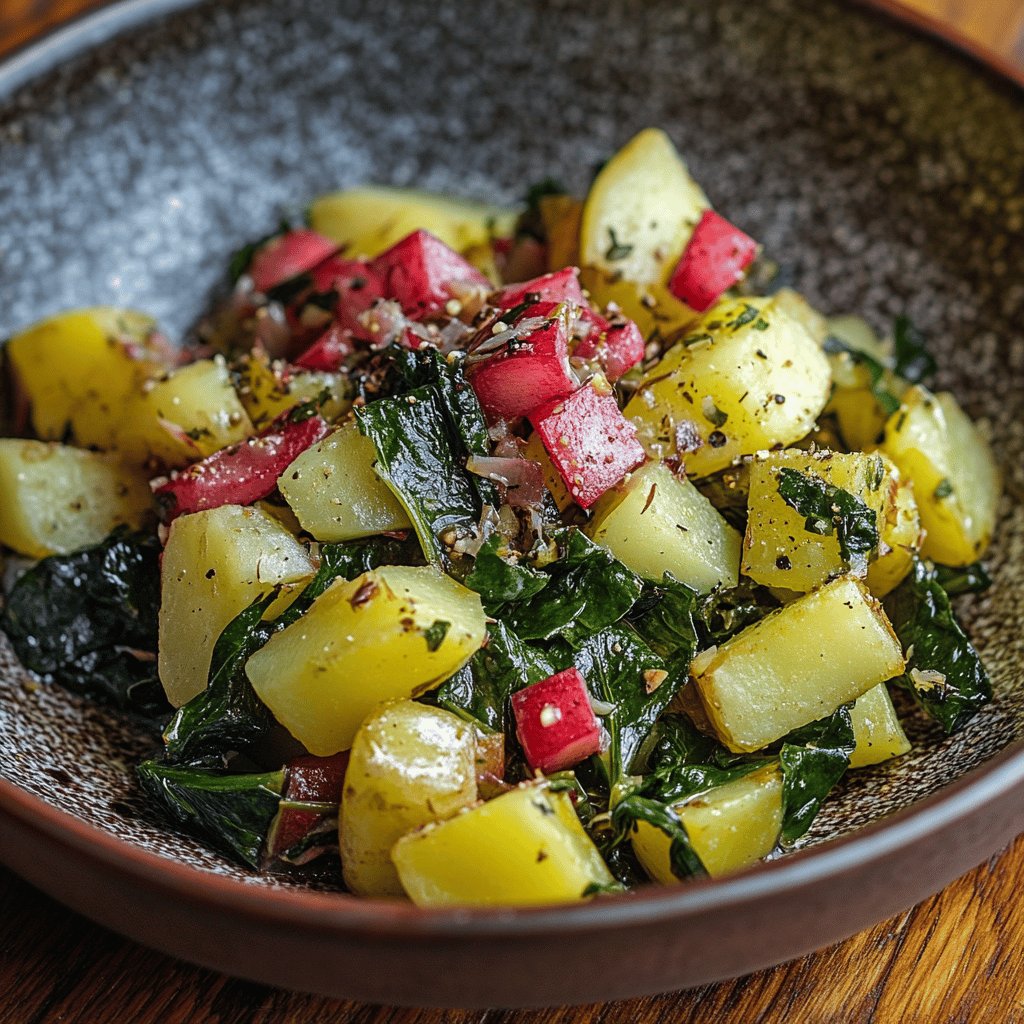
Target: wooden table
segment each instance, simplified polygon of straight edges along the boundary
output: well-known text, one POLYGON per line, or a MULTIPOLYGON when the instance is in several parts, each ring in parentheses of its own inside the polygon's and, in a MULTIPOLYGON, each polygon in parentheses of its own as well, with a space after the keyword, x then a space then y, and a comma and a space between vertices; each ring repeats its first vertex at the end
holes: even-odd
MULTIPOLYGON (((242 1024, 372 1022, 547 1022, 714 1022, 722 1024, 958 1024, 1024 1022, 1024 903, 1018 895, 1024 876, 1024 836, 1010 848, 917 907, 839 945, 797 961, 735 981, 668 996, 612 1004, 525 1013, 468 1013, 398 1010, 303 996, 220 976, 146 950, 76 916, 0 868, 0 1024, 242 1024)), ((1024 68, 1024 0, 906 0, 913 8, 956 25, 970 38, 1024 68)), ((0 0, 0 53, 76 13, 98 6, 103 0, 0 0)))

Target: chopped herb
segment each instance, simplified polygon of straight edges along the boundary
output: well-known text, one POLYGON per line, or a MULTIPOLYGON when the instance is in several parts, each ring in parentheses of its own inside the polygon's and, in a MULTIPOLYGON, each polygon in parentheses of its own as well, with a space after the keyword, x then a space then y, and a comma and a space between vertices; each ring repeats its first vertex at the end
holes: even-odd
POLYGON ((605 253, 605 257, 608 261, 613 262, 624 260, 633 252, 634 245, 621 243, 617 238, 613 228, 609 225, 608 230, 610 243, 605 253))
MULTIPOLYGON (((757 307, 748 303, 744 303, 743 310, 732 320, 727 322, 726 326, 735 332, 740 328, 759 318, 759 311, 757 307)), ((759 330, 763 330, 766 328, 755 328, 759 330)))
POLYGON ((933 493, 934 498, 940 500, 950 497, 953 493, 954 489, 952 483, 948 478, 943 478, 936 487, 933 493))
POLYGON ((451 623, 447 621, 437 620, 422 632, 429 652, 434 652, 438 650, 442 644, 450 629, 451 623))

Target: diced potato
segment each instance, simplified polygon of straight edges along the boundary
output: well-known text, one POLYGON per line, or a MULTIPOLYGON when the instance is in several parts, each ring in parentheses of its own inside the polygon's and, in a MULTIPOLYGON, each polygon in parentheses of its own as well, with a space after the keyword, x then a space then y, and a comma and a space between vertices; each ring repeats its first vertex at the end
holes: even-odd
POLYGON ((867 321, 856 315, 836 315, 828 318, 826 322, 826 333, 837 338, 850 348, 864 353, 883 363, 889 356, 888 349, 867 321))
POLYGON ((880 598, 892 591, 907 575, 912 568, 914 555, 919 551, 923 540, 923 531, 912 484, 902 477, 894 463, 884 455, 880 455, 886 463, 887 474, 896 482, 895 498, 886 511, 881 533, 881 539, 884 553, 869 565, 866 582, 873 595, 880 598))
POLYGON ((393 493, 375 472, 376 451, 372 442, 360 433, 355 423, 349 423, 336 430, 321 442, 302 453, 279 478, 278 487, 305 530, 318 540, 328 542, 343 541, 412 527, 407 514, 393 493))
POLYGON ((66 553, 101 542, 115 527, 126 524, 134 528, 140 527, 152 510, 152 501, 146 477, 112 457, 59 444, 32 440, 0 439, 0 543, 30 558, 66 553))
POLYGON ((756 751, 797 728, 832 714, 839 706, 860 696, 874 685, 899 675, 904 669, 903 651, 882 609, 859 580, 846 575, 782 607, 716 648, 712 648, 696 656, 690 670, 719 739, 734 752, 756 751))
POLYGON ((773 301, 777 309, 781 309, 803 326, 818 345, 823 345, 829 333, 829 322, 827 318, 813 307, 802 294, 790 288, 781 288, 774 294, 773 301))
POLYGON ((709 201, 691 176, 668 136, 660 129, 648 128, 636 135, 605 164, 593 182, 585 202, 580 223, 579 248, 584 283, 599 307, 614 300, 647 336, 657 327, 665 337, 674 327, 696 318, 696 314, 670 294, 665 287, 709 201))
POLYGON ((326 392, 328 396, 321 406, 321 414, 329 421, 336 419, 345 413, 351 405, 348 395, 349 387, 340 374, 292 369, 280 362, 272 362, 264 355, 253 353, 243 357, 239 370, 238 396, 255 429, 261 430, 269 426, 271 422, 297 405, 319 399, 326 392))
POLYGON ((64 312, 40 323, 12 338, 5 347, 19 384, 31 404, 31 416, 34 432, 43 439, 63 440, 69 432, 79 445, 110 449, 124 414, 124 403, 143 381, 165 369, 155 354, 146 347, 155 323, 141 313, 107 306, 64 312))
POLYGON ((547 239, 548 270, 557 271, 564 267, 575 265, 579 262, 579 240, 583 203, 575 197, 564 195, 550 195, 541 197, 539 204, 540 215, 547 239))
MULTIPOLYGON (((734 872, 755 863, 770 853, 777 843, 782 823, 782 776, 777 763, 773 762, 743 777, 687 799, 673 808, 683 825, 691 844, 709 875, 716 877, 734 872)), ((670 863, 671 840, 663 831, 645 821, 639 821, 631 840, 633 848, 643 867, 654 880, 665 885, 677 885, 682 881, 673 874, 670 863)))
POLYGON ((353 893, 369 897, 404 896, 404 891, 391 858, 391 850, 397 840, 417 827, 448 818, 477 800, 475 727, 445 710, 406 700, 384 705, 369 716, 356 734, 345 778, 341 812, 340 847, 345 882, 353 893))
POLYGON ((921 549, 924 556, 940 563, 959 566, 972 563, 983 555, 992 538, 1001 490, 1000 473, 990 447, 950 393, 932 394, 920 386, 909 389, 899 410, 887 421, 882 449, 911 482, 926 535, 921 549))
POLYGON ((851 715, 856 745, 851 757, 850 768, 856 768, 874 765, 906 753, 912 748, 897 716, 887 688, 884 683, 879 683, 857 698, 851 711, 851 715))
POLYGON ((612 875, 578 819, 567 793, 552 793, 546 784, 531 783, 398 840, 391 854, 405 891, 418 906, 487 905, 535 905, 571 902, 581 899, 589 886, 612 884, 612 875))
POLYGON ((848 561, 843 556, 836 535, 816 534, 805 529, 805 516, 788 504, 779 491, 783 470, 791 470, 844 490, 861 500, 874 514, 876 527, 881 538, 887 517, 894 507, 896 480, 887 474, 881 456, 858 453, 809 452, 787 450, 763 454, 755 458, 750 469, 749 513, 743 547, 743 573, 758 583, 797 592, 808 592, 828 579, 847 572, 863 577, 867 572, 867 556, 848 561))
POLYGON ((829 361, 805 328, 772 299, 727 300, 711 309, 650 371, 624 412, 637 424, 639 439, 653 459, 678 454, 690 477, 703 477, 729 466, 735 458, 797 441, 812 429, 830 394, 829 361))
POLYGON ((126 409, 122 427, 117 439, 118 450, 142 458, 154 456, 169 466, 179 467, 243 440, 254 433, 252 424, 233 387, 228 369, 222 356, 199 360, 146 385, 126 409))
POLYGON ((206 688, 214 645, 225 627, 235 616, 276 585, 304 580, 314 573, 308 552, 278 523, 258 509, 229 505, 184 516, 173 521, 162 559, 158 672, 169 702, 178 708, 206 688))
POLYGON ((374 257, 415 230, 425 229, 458 251, 489 242, 491 238, 512 235, 518 211, 496 206, 413 190, 368 186, 325 195, 313 201, 309 213, 311 228, 346 247, 348 257, 374 257))
POLYGON ((460 669, 482 644, 487 630, 479 596, 432 567, 387 566, 363 574, 350 582, 337 581, 319 597, 301 619, 277 634, 247 661, 246 672, 256 692, 283 726, 313 754, 327 756, 350 748, 361 721, 380 701, 416 696, 429 691, 460 669))
POLYGON ((737 585, 742 537, 688 480, 678 477, 663 464, 651 462, 635 471, 628 480, 601 498, 586 532, 594 541, 606 547, 626 566, 644 578, 659 582, 666 572, 701 593, 709 592, 717 586, 731 588, 737 585))

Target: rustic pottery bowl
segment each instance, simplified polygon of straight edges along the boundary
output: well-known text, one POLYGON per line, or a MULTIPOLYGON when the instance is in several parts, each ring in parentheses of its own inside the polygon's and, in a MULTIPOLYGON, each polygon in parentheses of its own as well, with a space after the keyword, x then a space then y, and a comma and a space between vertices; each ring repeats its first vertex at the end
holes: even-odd
POLYGON ((959 736, 946 741, 921 718, 908 721, 915 751, 894 764, 851 777, 800 852, 732 878, 556 909, 430 912, 254 877, 154 820, 133 789, 131 765, 150 743, 131 723, 54 688, 32 684, 0 646, 0 859, 36 885, 99 922, 180 957, 259 981, 370 1001, 460 1006, 533 1005, 624 997, 707 982, 759 968, 831 943, 922 899, 993 852, 1024 827, 1024 509, 1024 101, 1015 87, 878 14, 818 0, 586 2, 336 2, 332 0, 129 0, 73 25, 0 66, 0 336, 63 307, 114 302, 148 310, 181 337, 222 283, 228 253, 321 191, 372 179, 511 200, 532 180, 554 173, 581 189, 593 165, 643 125, 664 125, 717 205, 761 240, 814 302, 831 311, 862 311, 880 327, 906 311, 933 340, 942 379, 991 430, 1008 489, 993 559, 996 586, 962 610, 993 676, 998 698, 959 736))

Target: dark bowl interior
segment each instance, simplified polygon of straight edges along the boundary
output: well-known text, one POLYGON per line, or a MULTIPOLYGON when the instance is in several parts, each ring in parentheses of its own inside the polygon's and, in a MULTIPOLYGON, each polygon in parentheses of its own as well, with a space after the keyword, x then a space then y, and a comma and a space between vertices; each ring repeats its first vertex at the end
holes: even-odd
MULTIPOLYGON (((844 5, 797 0, 586 4, 582 2, 455 3, 227 0, 197 6, 93 48, 13 91, 0 85, 0 337, 64 307, 110 303, 137 307, 156 315, 170 334, 181 339, 225 282, 227 256, 323 191, 367 181, 412 185, 501 201, 517 199, 528 182, 552 174, 582 191, 595 164, 646 124, 666 127, 717 207, 764 243, 791 281, 825 311, 863 313, 880 329, 907 312, 930 338, 940 361, 940 379, 990 431, 1006 476, 1007 494, 993 558, 996 586, 962 608, 991 673, 998 698, 964 732, 948 741, 916 714, 907 723, 915 751, 893 764, 853 775, 807 838, 813 844, 834 839, 922 800, 1018 744, 1024 733, 1022 606, 1024 602, 1024 385, 1024 104, 1018 91, 961 58, 881 18, 844 5)), ((249 901, 289 883, 254 877, 154 820, 134 792, 129 765, 151 744, 131 723, 60 691, 29 682, 0 645, 0 780, 132 846, 190 867, 200 890, 211 874, 234 881, 249 901)), ((799 942, 754 956, 710 959, 705 973, 666 964, 634 982, 551 977, 551 998, 598 997, 709 979, 799 952, 799 942)), ((551 918, 550 935, 604 927, 599 909, 583 906, 551 918)), ((434 976, 404 986, 406 1000, 453 1002, 453 981, 434 976)), ((333 992, 388 998, 387 979, 327 986, 333 992)), ((951 878, 940 870, 892 902, 892 910, 951 878)), ((681 892, 648 900, 662 917, 691 898, 681 892)), ((812 941, 836 940, 856 925, 840 916, 812 941)), ((228 967, 198 944, 193 957, 228 967)), ((281 931, 305 927, 299 909, 281 931)), ((465 1001, 489 1002, 486 985, 465 1001)), ((973 802, 969 785, 961 791, 964 814, 973 802)))

